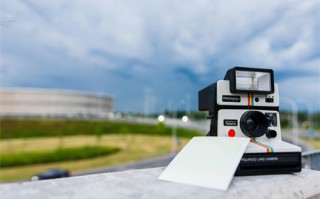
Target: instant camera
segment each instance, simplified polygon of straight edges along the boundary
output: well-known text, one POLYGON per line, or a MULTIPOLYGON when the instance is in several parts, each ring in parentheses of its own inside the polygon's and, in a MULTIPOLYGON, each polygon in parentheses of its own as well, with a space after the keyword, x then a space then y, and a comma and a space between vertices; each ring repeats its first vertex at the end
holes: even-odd
POLYGON ((234 175, 243 175, 280 174, 296 172, 301 172, 301 148, 283 141, 281 138, 281 133, 279 111, 279 100, 278 85, 274 83, 274 77, 273 70, 267 69, 240 67, 235 67, 228 70, 225 76, 224 80, 220 80, 199 91, 198 95, 199 99, 199 111, 209 111, 209 118, 211 121, 210 130, 206 136, 212 136, 233 137, 249 137, 250 141, 234 175))

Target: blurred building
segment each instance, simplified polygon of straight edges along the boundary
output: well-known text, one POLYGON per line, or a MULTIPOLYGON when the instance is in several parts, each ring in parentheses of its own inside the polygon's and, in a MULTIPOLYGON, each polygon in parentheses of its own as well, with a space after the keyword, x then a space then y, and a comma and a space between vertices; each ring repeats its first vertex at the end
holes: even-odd
POLYGON ((114 102, 113 98, 102 94, 68 90, 35 89, 6 88, 0 90, 0 116, 5 117, 9 116, 18 117, 38 116, 43 117, 106 117, 113 112, 114 106, 114 102))

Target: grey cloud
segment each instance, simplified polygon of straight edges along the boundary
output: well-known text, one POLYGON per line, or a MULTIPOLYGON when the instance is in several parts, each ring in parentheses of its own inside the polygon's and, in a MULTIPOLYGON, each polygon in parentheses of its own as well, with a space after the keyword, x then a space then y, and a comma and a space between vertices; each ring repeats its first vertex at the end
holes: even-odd
MULTIPOLYGON (((2 9, 4 13, 15 16, 15 22, 4 29, 2 39, 3 47, 1 56, 5 60, 1 74, 4 86, 19 85, 62 87, 99 91, 111 93, 121 98, 118 105, 119 109, 134 101, 132 108, 142 106, 143 96, 143 89, 147 87, 151 89, 156 100, 163 108, 169 99, 179 99, 188 94, 196 95, 198 89, 223 77, 227 68, 235 66, 270 67, 276 71, 281 82, 290 81, 299 83, 299 78, 315 77, 319 72, 315 72, 320 63, 319 54, 319 20, 317 16, 319 5, 318 0, 302 1, 256 1, 242 0, 227 3, 223 0, 207 1, 148 1, 144 0, 134 1, 105 1, 101 0, 87 1, 57 1, 53 2, 23 1, 10 1, 6 0, 2 9)), ((302 89, 298 92, 311 92, 302 89)), ((314 94, 305 93, 310 97, 314 94)), ((314 86, 317 82, 310 82, 314 86)), ((197 104, 194 98, 193 104, 197 104)))

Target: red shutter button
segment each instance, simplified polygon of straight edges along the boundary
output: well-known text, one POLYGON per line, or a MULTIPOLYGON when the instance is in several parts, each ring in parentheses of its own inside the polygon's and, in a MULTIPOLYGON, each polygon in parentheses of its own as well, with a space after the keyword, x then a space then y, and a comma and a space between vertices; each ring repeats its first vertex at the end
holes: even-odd
POLYGON ((228 131, 228 136, 231 137, 235 137, 235 130, 231 129, 228 131))

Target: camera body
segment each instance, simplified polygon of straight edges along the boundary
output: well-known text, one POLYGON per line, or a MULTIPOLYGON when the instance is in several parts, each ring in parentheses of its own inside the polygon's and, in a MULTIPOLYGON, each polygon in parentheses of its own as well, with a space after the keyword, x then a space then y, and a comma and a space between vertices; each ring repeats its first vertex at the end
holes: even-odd
POLYGON ((229 70, 224 79, 217 82, 199 91, 199 111, 209 111, 209 118, 211 122, 210 130, 207 136, 234 137, 247 137, 251 138, 249 143, 236 171, 235 175, 279 174, 297 172, 301 171, 301 148, 283 141, 281 135, 279 108, 279 96, 278 85, 273 82, 273 71, 269 69, 250 68, 242 67, 236 67, 229 70))

